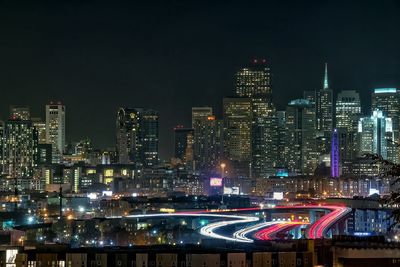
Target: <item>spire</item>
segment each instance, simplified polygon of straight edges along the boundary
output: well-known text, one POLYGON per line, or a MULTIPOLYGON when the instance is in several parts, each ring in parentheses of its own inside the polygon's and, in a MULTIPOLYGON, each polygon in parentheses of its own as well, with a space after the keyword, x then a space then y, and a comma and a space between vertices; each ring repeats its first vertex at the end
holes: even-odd
POLYGON ((325 72, 324 79, 323 88, 324 90, 329 88, 328 81, 328 76, 327 63, 325 63, 325 72))

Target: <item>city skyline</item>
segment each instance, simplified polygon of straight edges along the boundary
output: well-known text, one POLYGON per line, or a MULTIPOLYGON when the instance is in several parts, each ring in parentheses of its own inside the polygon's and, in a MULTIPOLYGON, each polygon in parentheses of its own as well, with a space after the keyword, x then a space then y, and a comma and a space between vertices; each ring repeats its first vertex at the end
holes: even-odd
POLYGON ((369 110, 371 91, 378 87, 398 87, 399 81, 398 64, 399 52, 393 44, 398 42, 397 29, 400 23, 396 15, 398 4, 394 1, 389 1, 384 5, 366 3, 360 8, 356 3, 320 3, 303 7, 299 4, 254 3, 243 7, 239 4, 222 5, 216 4, 212 12, 208 12, 207 4, 175 4, 165 10, 163 5, 156 7, 144 4, 140 5, 128 4, 108 10, 109 5, 99 4, 92 7, 70 3, 51 6, 31 5, 32 9, 19 10, 11 3, 2 3, 1 14, 2 26, 0 31, 4 37, 0 54, 3 60, 0 75, 0 87, 9 92, 0 101, 0 115, 3 120, 7 119, 9 105, 30 105, 33 116, 45 117, 43 107, 51 100, 63 102, 67 107, 66 123, 67 141, 76 141, 88 137, 92 139, 96 147, 113 147, 115 142, 114 134, 116 111, 119 107, 144 107, 158 110, 160 114, 160 157, 166 159, 173 155, 173 128, 179 124, 190 127, 190 111, 192 106, 212 106, 218 119, 222 115, 222 98, 234 95, 235 72, 255 58, 265 58, 270 64, 273 76, 272 91, 278 110, 283 110, 289 101, 301 97, 304 90, 318 90, 322 87, 324 68, 324 63, 328 62, 329 84, 335 95, 343 89, 358 90, 364 110, 369 110), (97 28, 94 24, 104 17, 106 21, 97 28), (27 34, 27 21, 31 22, 31 31, 27 34), (139 19, 145 17, 152 23, 144 23, 139 19), (176 108, 172 109, 164 103, 173 103, 176 108), (103 39, 103 34, 116 37, 103 39), (143 16, 137 15, 138 11, 143 11, 143 16), (289 47, 293 42, 299 45, 289 47), (79 12, 72 13, 78 7, 79 12), (53 48, 46 50, 47 45, 53 48))

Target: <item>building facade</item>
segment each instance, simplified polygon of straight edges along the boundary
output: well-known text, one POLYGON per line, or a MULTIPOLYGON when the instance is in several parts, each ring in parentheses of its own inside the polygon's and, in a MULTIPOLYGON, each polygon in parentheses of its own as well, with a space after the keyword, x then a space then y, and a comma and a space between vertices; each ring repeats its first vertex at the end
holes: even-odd
POLYGON ((65 150, 65 144, 66 140, 65 131, 65 106, 60 103, 61 102, 55 103, 51 102, 50 104, 46 105, 46 143, 51 144, 52 146, 52 151, 53 163, 60 163, 62 159, 62 156, 65 150))

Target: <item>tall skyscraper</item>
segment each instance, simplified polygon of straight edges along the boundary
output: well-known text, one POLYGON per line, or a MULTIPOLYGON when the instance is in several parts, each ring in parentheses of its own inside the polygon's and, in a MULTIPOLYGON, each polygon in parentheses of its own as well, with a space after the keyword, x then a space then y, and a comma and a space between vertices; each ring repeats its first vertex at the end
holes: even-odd
POLYGON ((361 115, 361 104, 360 97, 358 92, 354 90, 343 90, 337 96, 335 113, 336 117, 336 128, 344 128, 350 131, 356 131, 358 126, 358 121, 361 115))
POLYGON ((194 130, 194 158, 196 162, 196 169, 198 166, 197 165, 201 165, 199 163, 203 149, 203 144, 205 144, 207 140, 205 140, 204 129, 203 129, 207 123, 208 119, 209 118, 213 116, 213 111, 211 107, 192 107, 192 127, 194 130))
POLYGON ((23 120, 17 119, 15 120, 8 120, 4 125, 3 155, 4 155, 3 162, 4 166, 3 171, 7 176, 13 178, 28 177, 32 177, 34 167, 36 166, 38 138, 37 137, 37 133, 30 120, 23 120))
POLYGON ((196 155, 195 169, 205 174, 215 174, 218 169, 223 158, 223 150, 224 146, 223 141, 223 129, 224 129, 222 120, 217 120, 214 116, 210 116, 205 120, 198 120, 196 124, 195 137, 197 134, 197 139, 198 151, 196 155))
POLYGON ((138 157, 138 149, 139 143, 138 130, 139 119, 137 113, 135 109, 125 108, 120 108, 117 113, 116 128, 116 148, 118 159, 118 163, 123 164, 135 163, 138 157))
POLYGON ((316 136, 318 140, 318 146, 319 153, 324 154, 330 153, 330 140, 333 127, 333 95, 332 91, 329 87, 328 76, 327 64, 325 62, 325 72, 324 76, 322 89, 318 91, 304 91, 304 98, 312 103, 315 107, 315 118, 316 116, 315 125, 317 131, 316 136))
POLYGON ((381 156, 386 160, 388 155, 387 146, 387 139, 393 134, 392 129, 392 119, 384 116, 382 111, 378 110, 374 110, 372 116, 368 117, 361 118, 359 121, 358 131, 359 139, 359 156, 362 156, 366 154, 377 154, 381 156))
POLYGON ((184 163, 191 162, 193 161, 194 151, 193 145, 194 141, 194 130, 189 128, 185 128, 177 126, 174 129, 175 148, 175 152, 174 156, 179 159, 184 163))
POLYGON ((240 69, 236 74, 236 95, 242 97, 252 97, 256 95, 264 95, 270 97, 272 93, 271 84, 271 75, 269 66, 267 64, 265 59, 260 60, 254 60, 250 66, 240 69))
POLYGON ((65 142, 66 138, 65 133, 65 106, 60 103, 61 102, 55 103, 51 102, 50 104, 46 105, 46 143, 51 144, 52 146, 52 153, 53 163, 61 163, 62 156, 65 150, 65 142))
POLYGON ((32 118, 31 120, 33 125, 36 129, 38 133, 38 138, 39 144, 46 144, 46 122, 44 121, 40 118, 32 118))
POLYGON ((271 101, 263 95, 252 96, 252 121, 251 148, 252 156, 251 158, 252 176, 256 178, 265 178, 272 175, 275 175, 275 168, 278 163, 278 120, 275 108, 271 101))
POLYGON ((10 106, 10 119, 17 120, 30 120, 30 110, 29 106, 17 106, 14 105, 10 106))
POLYGON ((361 104, 359 94, 354 90, 343 90, 338 94, 336 102, 336 108, 335 112, 336 124, 338 139, 340 155, 340 164, 342 164, 346 161, 350 161, 354 160, 357 156, 358 150, 357 140, 358 122, 361 117, 361 104))
POLYGON ((284 154, 286 142, 286 111, 277 111, 276 113, 278 124, 278 129, 277 127, 278 134, 278 138, 277 147, 278 145, 277 154, 277 162, 276 166, 279 167, 285 167, 286 165, 285 152, 284 154))
POLYGON ((383 116, 392 120, 392 126, 393 136, 391 137, 387 137, 391 140, 387 140, 387 146, 388 152, 387 159, 395 163, 400 163, 400 150, 398 146, 400 143, 400 92, 395 88, 376 88, 372 94, 372 110, 378 110, 382 111, 383 116))
POLYGON ((338 133, 337 129, 334 129, 332 133, 331 144, 331 156, 330 160, 331 168, 331 177, 335 177, 335 178, 339 177, 339 152, 339 140, 338 133))
POLYGON ((151 109, 139 109, 140 125, 139 137, 140 145, 140 155, 142 164, 146 167, 150 167, 158 165, 159 153, 158 155, 159 135, 159 115, 158 111, 151 109))
POLYGON ((251 139, 252 117, 252 103, 250 98, 238 97, 234 98, 223 98, 223 113, 224 123, 226 131, 225 148, 227 158, 233 161, 238 161, 242 162, 251 160, 251 139))
POLYGON ((305 99, 299 99, 290 101, 286 110, 286 140, 285 155, 290 173, 310 175, 313 175, 318 162, 319 153, 317 151, 316 145, 315 114, 315 107, 313 103, 305 99))
POLYGON ((158 126, 159 116, 157 111, 151 109, 137 108, 120 108, 117 114, 116 129, 116 146, 118 157, 118 162, 122 164, 136 164, 137 167, 150 167, 158 164, 158 126))
POLYGON ((325 63, 325 72, 323 85, 323 89, 319 93, 319 101, 317 101, 317 129, 324 132, 331 133, 333 129, 333 95, 332 91, 329 87, 328 80, 328 74, 327 63, 325 63))

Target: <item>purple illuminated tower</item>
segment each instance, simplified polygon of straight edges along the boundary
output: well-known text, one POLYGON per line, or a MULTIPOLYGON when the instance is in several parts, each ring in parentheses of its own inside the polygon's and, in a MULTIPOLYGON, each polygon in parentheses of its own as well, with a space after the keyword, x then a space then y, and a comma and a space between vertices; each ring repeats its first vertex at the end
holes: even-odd
POLYGON ((331 146, 331 176, 334 177, 339 177, 339 142, 337 129, 334 129, 332 133, 331 146))

